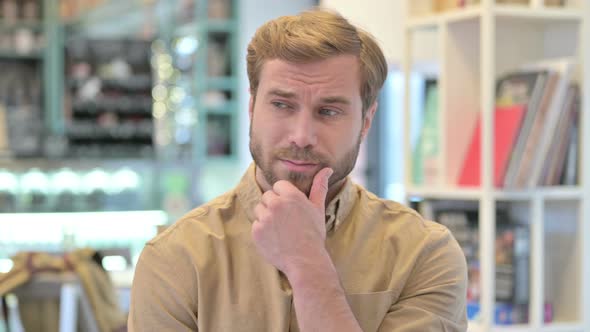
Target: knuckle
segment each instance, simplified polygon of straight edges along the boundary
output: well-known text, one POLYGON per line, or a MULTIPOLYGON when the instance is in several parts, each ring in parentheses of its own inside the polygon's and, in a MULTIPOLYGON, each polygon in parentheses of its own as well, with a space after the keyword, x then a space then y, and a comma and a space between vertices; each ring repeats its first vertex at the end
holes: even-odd
POLYGON ((267 194, 265 194, 264 199, 265 202, 271 203, 275 201, 277 196, 276 195, 274 192, 267 192, 267 194))
POLYGON ((253 239, 257 241, 261 239, 262 235, 262 226, 260 222, 259 221, 255 221, 252 225, 251 232, 253 239))
POLYGON ((254 209, 254 214, 257 219, 261 219, 263 215, 264 207, 260 204, 258 204, 254 209))
POLYGON ((266 208, 272 211, 275 210, 279 203, 277 199, 273 197, 268 197, 264 199, 264 203, 266 206, 266 208))

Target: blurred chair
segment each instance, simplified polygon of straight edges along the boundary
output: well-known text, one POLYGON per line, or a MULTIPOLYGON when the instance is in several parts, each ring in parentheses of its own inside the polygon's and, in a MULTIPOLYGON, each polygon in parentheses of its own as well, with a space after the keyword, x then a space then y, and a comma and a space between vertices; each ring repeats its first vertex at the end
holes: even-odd
POLYGON ((121 310, 117 300, 116 291, 107 273, 101 266, 102 254, 87 248, 74 250, 63 255, 56 255, 51 253, 33 252, 22 252, 12 257, 15 266, 7 273, 0 275, 0 296, 11 293, 15 295, 18 300, 18 311, 22 325, 27 332, 69 332, 82 331, 86 332, 111 331, 126 331, 126 313, 121 310))
POLYGON ((79 331, 100 332, 93 313, 90 302, 86 296, 79 279, 75 273, 65 273, 60 275, 40 273, 32 277, 29 282, 18 287, 12 291, 19 301, 19 312, 22 324, 26 331, 32 330, 39 331, 74 332, 79 331))

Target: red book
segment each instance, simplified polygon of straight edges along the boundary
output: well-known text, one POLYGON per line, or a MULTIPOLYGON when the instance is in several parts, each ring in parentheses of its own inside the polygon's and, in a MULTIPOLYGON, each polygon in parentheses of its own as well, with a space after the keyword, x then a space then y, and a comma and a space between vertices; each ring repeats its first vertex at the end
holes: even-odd
MULTIPOLYGON (((495 160, 494 165, 494 185, 502 188, 508 163, 520 129, 526 110, 526 105, 514 105, 505 107, 496 107, 494 114, 494 156, 495 160)), ((478 117, 475 129, 463 163, 463 166, 457 183, 461 186, 480 186, 481 182, 481 178, 480 174, 481 168, 481 113, 478 117)))

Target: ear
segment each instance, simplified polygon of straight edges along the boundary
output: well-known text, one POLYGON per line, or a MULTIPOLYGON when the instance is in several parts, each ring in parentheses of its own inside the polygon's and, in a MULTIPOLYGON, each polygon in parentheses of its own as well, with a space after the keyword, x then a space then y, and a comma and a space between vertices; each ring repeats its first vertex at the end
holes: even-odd
POLYGON ((363 127, 361 131, 361 139, 365 140, 364 139, 367 135, 372 124, 372 121, 378 107, 378 103, 376 100, 369 108, 365 113, 363 121, 363 127))

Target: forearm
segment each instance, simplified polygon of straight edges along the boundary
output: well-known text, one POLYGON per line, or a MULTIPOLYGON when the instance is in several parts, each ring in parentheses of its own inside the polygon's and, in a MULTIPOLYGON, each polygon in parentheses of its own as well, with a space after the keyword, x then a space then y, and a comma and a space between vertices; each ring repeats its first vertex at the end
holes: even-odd
POLYGON ((311 262, 289 273, 288 277, 292 287, 297 320, 301 331, 327 331, 350 332, 362 331, 347 301, 344 290, 340 284, 339 277, 328 253, 323 253, 311 262))

